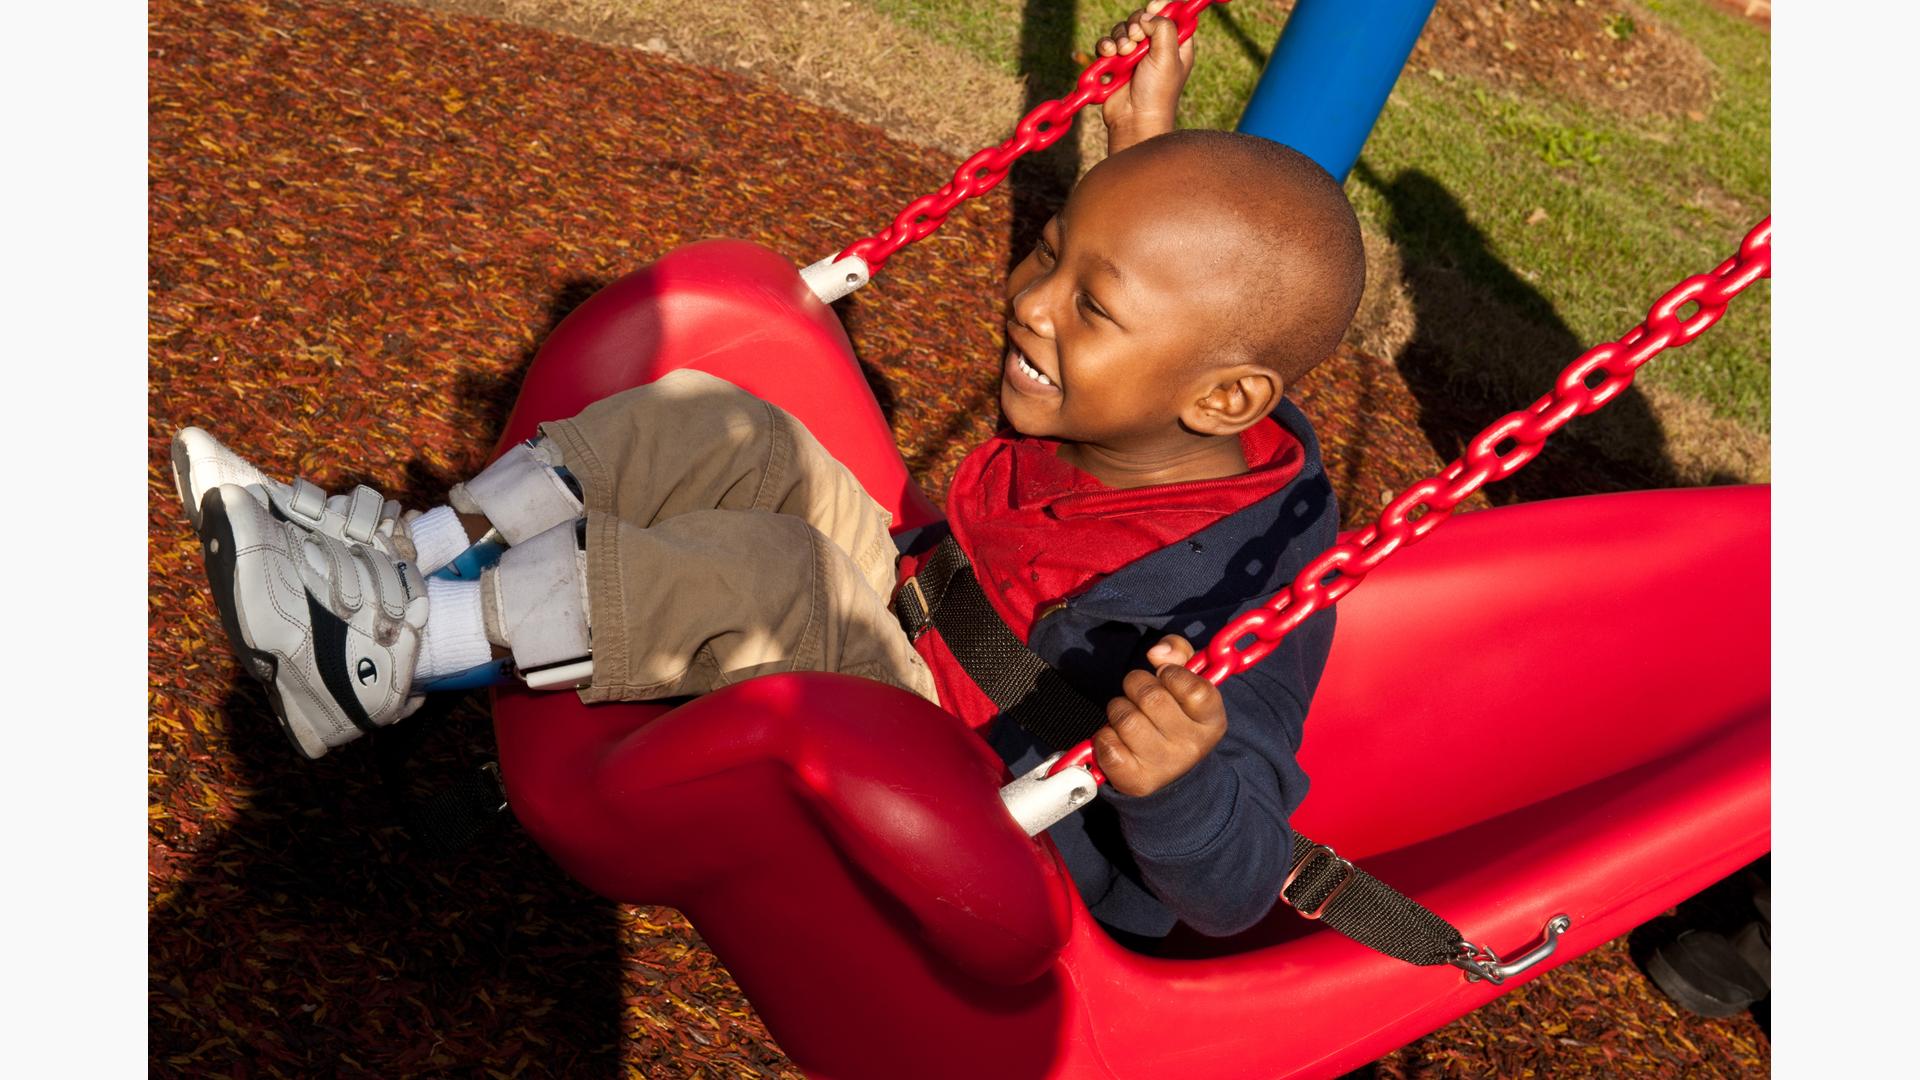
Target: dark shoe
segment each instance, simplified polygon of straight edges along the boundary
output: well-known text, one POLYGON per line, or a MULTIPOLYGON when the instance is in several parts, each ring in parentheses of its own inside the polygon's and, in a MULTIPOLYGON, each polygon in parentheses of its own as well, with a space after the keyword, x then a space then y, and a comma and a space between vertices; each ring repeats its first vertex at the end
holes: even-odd
POLYGON ((1770 924, 1763 922, 1750 923, 1737 934, 1732 943, 1735 950, 1748 967, 1753 970, 1770 990, 1770 924))
POLYGON ((1736 946, 1722 935, 1709 931, 1689 930, 1654 952, 1647 964, 1647 974, 1663 992, 1688 1011, 1707 1017, 1729 1017, 1744 1011, 1769 994, 1768 979, 1752 967, 1736 946))

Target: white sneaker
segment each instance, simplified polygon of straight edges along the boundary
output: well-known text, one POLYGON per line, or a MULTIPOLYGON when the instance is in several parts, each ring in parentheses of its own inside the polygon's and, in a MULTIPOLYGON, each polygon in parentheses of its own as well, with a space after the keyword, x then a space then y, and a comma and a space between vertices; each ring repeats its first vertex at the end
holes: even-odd
POLYGON ((280 518, 348 543, 368 544, 389 555, 412 562, 416 555, 398 503, 365 486, 357 486, 350 494, 330 496, 304 478, 285 483, 272 479, 203 429, 191 426, 178 432, 171 443, 171 465, 177 491, 197 532, 202 529, 202 501, 221 485, 237 485, 280 518))
POLYGON ((267 685, 273 709, 296 747, 309 759, 413 713, 425 699, 412 686, 428 604, 425 581, 416 567, 366 543, 349 543, 277 518, 267 501, 245 487, 223 483, 202 496, 199 529, 208 577, 227 635, 250 673, 267 685))

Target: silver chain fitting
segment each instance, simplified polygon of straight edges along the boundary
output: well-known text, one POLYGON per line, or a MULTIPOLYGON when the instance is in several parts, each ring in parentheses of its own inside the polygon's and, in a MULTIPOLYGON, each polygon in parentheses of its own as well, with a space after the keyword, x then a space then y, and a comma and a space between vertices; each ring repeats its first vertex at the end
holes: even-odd
POLYGON ((1506 979, 1524 972, 1552 956, 1557 947, 1558 938, 1571 927, 1569 915, 1559 914, 1547 921, 1543 928, 1540 942, 1513 962, 1503 963, 1499 955, 1492 950, 1463 940, 1457 943, 1458 954, 1448 960, 1449 964, 1463 971, 1468 982, 1487 981, 1500 986, 1506 979))

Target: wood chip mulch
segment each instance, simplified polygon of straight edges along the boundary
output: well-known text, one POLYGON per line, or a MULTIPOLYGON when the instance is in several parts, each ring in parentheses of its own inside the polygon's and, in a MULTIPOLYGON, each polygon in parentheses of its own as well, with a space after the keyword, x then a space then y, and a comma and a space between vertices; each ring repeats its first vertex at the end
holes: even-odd
MULTIPOLYGON (((741 236, 810 262, 940 182, 955 163, 739 77, 526 29, 366 2, 154 0, 150 7, 150 1067, 155 1076, 796 1076, 730 978, 674 910, 611 905, 572 882, 512 828, 467 855, 431 859, 402 830, 388 768, 411 744, 416 788, 428 791, 492 752, 482 699, 439 702, 406 724, 308 765, 295 758, 227 649, 165 467, 167 440, 181 425, 203 424, 278 475, 303 474, 335 490, 361 480, 420 506, 483 463, 531 351, 557 319, 598 287, 679 244, 708 236, 741 236)), ((965 449, 991 430, 1000 276, 1007 263, 1016 200, 999 192, 896 260, 885 278, 844 306, 853 339, 886 399, 913 470, 938 492, 965 449)), ((1735 1074, 1765 1070, 1766 1044, 1754 1024, 1677 1018, 1630 968, 1619 942, 1386 1059, 1381 1075, 1735 1074)), ((1351 517, 1440 462, 1414 423, 1415 404, 1391 366, 1348 353, 1322 370, 1300 395, 1319 426, 1351 517)))

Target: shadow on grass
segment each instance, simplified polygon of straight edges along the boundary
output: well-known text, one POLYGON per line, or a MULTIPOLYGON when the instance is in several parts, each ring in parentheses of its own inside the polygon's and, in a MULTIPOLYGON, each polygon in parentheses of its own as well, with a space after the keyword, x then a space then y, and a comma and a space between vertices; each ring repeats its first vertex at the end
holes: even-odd
POLYGON ((1216 5, 1207 9, 1203 16, 1220 25, 1256 71, 1264 71, 1270 52, 1258 44, 1246 31, 1227 7, 1216 5))
MULTIPOLYGON (((1486 237, 1454 194, 1432 176, 1417 170, 1403 171, 1388 181, 1362 161, 1355 174, 1389 204, 1388 236, 1399 249, 1416 322, 1412 339, 1393 360, 1420 405, 1419 424, 1437 452, 1446 460, 1460 455, 1469 439, 1506 412, 1529 405, 1549 390, 1561 370, 1594 343, 1579 339, 1558 315, 1552 303, 1492 250, 1486 237)), ((1673 461, 1664 428, 1638 387, 1632 387, 1599 411, 1571 422, 1536 460, 1507 480, 1484 489, 1495 504, 1600 492, 1681 486, 1683 481, 1673 461)), ((1734 477, 1713 477, 1708 482, 1731 483, 1734 477)))
MULTIPOLYGON (((1013 221, 1010 238, 1008 272, 1030 251, 1045 223, 1063 204, 1082 165, 1077 139, 1071 131, 1045 151, 1027 155, 1014 164, 1007 180, 1013 201, 1013 221)), ((1018 72, 1025 86, 1022 115, 1044 102, 1071 92, 1077 72, 1073 59, 1075 44, 1075 15, 1073 6, 1034 0, 1024 3, 1017 50, 1018 72)), ((1091 106, 1082 112, 1079 123, 1099 123, 1091 106)))

